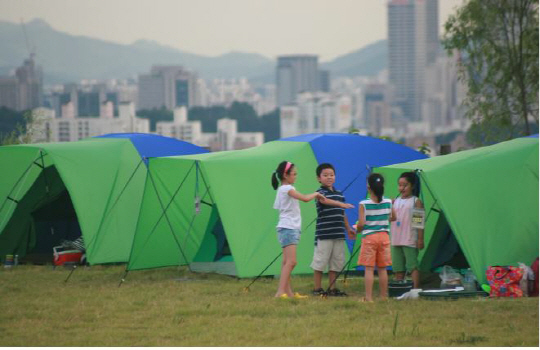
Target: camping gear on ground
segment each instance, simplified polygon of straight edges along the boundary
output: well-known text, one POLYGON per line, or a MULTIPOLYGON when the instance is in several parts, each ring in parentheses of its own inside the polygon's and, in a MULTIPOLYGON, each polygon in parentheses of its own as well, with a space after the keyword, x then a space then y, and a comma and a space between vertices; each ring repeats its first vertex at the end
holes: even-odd
POLYGON ((532 285, 534 282, 535 277, 534 274, 533 270, 528 266, 523 263, 518 263, 519 268, 522 270, 523 274, 521 279, 519 283, 521 289, 523 293, 523 296, 528 297, 530 293, 531 291, 532 293, 532 285))
POLYGON ((478 289, 475 275, 474 274, 470 268, 465 271, 465 272, 462 280, 464 289, 467 291, 475 291, 478 289))
POLYGON ((412 290, 413 286, 413 282, 410 280, 393 280, 388 283, 388 293, 389 297, 399 297, 408 292, 412 290))
POLYGON ((421 271, 430 271, 435 267, 446 265, 462 268, 470 266, 479 283, 486 283, 485 269, 491 265, 511 265, 519 261, 533 261, 539 254, 539 188, 538 175, 539 146, 537 137, 527 137, 499 143, 494 145, 416 161, 373 169, 385 177, 385 196, 392 198, 398 196, 397 182, 401 173, 414 170, 419 176, 421 184, 420 198, 426 211, 424 238, 425 248, 419 252, 419 266, 421 271), (436 261, 446 253, 448 259, 456 259, 450 263, 446 260, 436 261), (453 249, 448 249, 447 243, 455 243, 453 249), (464 258, 459 261, 459 255, 464 258))
POLYGON ((13 267, 14 263, 14 258, 12 254, 9 254, 5 256, 4 264, 4 268, 9 269, 13 267))
POLYGON ((531 270, 532 270, 534 274, 534 278, 533 285, 529 294, 529 296, 534 297, 538 297, 539 295, 539 259, 537 256, 536 258, 531 265, 531 270))
POLYGON ((486 272, 486 278, 491 288, 490 293, 490 297, 522 297, 523 293, 519 284, 523 274, 522 270, 518 267, 510 266, 489 266, 486 272))
POLYGON ((467 291, 462 287, 457 287, 453 289, 448 289, 444 288, 424 290, 418 293, 421 299, 438 301, 436 300, 456 300, 462 298, 487 297, 488 293, 481 291, 467 291))
POLYGON ((395 298, 398 300, 417 299, 419 298, 419 293, 422 292, 422 289, 411 289, 411 290, 405 293, 398 297, 395 298))
POLYGON ((458 286, 462 286, 462 277, 460 273, 456 270, 454 270, 451 266, 445 265, 442 269, 440 274, 441 282, 441 288, 453 288, 458 286))
POLYGON ((54 246, 53 249, 53 266, 63 266, 67 264, 77 264, 82 263, 83 256, 83 252, 79 250, 65 250, 64 246, 54 246))
MULTIPOLYGON (((343 192, 348 203, 357 203, 366 196, 366 179, 372 167, 403 161, 426 158, 423 154, 402 145, 370 137, 348 134, 310 134, 271 142, 250 149, 176 157, 151 158, 149 162, 149 173, 139 220, 127 269, 134 270, 189 264, 192 271, 228 273, 240 277, 253 277, 258 275, 268 266, 263 275, 275 275, 280 273, 280 261, 271 264, 282 251, 276 239, 277 211, 272 208, 276 193, 270 185, 270 176, 281 161, 288 160, 298 167, 298 177, 294 187, 300 192, 311 193, 320 187, 315 175, 317 164, 328 162, 336 168, 336 188, 343 192)), ((302 217, 302 238, 297 248, 297 264, 294 274, 313 273, 309 265, 313 256, 316 212, 311 204, 301 205, 302 217)), ((345 210, 350 223, 357 220, 358 212, 358 208, 345 210)))

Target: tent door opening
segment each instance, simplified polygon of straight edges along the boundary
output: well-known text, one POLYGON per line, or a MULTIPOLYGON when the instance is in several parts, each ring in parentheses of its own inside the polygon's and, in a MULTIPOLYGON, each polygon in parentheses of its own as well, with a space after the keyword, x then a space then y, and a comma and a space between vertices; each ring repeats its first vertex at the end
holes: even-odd
POLYGON ((53 262, 53 247, 61 244, 65 240, 72 241, 81 236, 81 231, 75 210, 70 196, 55 166, 49 166, 44 169, 21 199, 2 235, 2 246, 9 250, 11 254, 18 254, 21 263, 30 262, 37 264, 44 264, 53 262))

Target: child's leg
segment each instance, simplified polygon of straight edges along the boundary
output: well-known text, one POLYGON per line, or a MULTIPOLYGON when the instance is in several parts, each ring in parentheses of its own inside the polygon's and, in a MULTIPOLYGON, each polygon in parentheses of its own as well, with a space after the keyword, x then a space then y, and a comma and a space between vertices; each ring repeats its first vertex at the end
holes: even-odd
POLYGON ((413 285, 415 289, 419 288, 419 279, 420 281, 419 271, 418 269, 414 269, 411 273, 412 278, 413 282, 413 285))
POLYGON ((281 296, 282 294, 286 294, 291 297, 294 297, 291 289, 290 280, 291 273, 297 263, 296 260, 296 245, 292 244, 287 246, 283 248, 283 260, 281 273, 279 285, 278 290, 275 296, 281 296))
POLYGON ((332 289, 336 289, 337 280, 336 282, 337 274, 337 273, 338 272, 329 270, 328 272, 329 288, 332 289))
POLYGON ((322 288, 322 278, 323 272, 321 271, 314 270, 314 290, 318 290, 318 289, 322 288))
POLYGON ((405 253, 406 263, 406 267, 407 271, 411 271, 411 276, 413 281, 413 285, 415 289, 419 288, 419 284, 420 276, 418 265, 418 249, 411 247, 403 247, 405 253))
POLYGON ((402 246, 391 246, 391 250, 392 268, 395 275, 395 280, 404 280, 406 273, 406 261, 402 246))
POLYGON ((374 267, 372 266, 365 266, 365 276, 364 280, 365 286, 365 297, 366 301, 372 301, 373 299, 372 293, 374 280, 374 267))
POLYGON ((386 267, 378 267, 379 286, 379 290, 381 299, 387 299, 388 295, 388 276, 386 267))

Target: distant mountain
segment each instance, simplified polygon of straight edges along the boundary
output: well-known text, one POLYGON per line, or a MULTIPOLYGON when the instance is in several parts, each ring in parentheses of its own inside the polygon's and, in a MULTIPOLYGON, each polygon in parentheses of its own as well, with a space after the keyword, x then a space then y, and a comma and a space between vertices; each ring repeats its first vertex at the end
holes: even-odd
POLYGON ((380 40, 348 54, 339 57, 329 62, 321 64, 322 69, 327 69, 331 71, 332 77, 347 76, 372 76, 377 74, 388 66, 388 45, 387 40, 380 40))
MULTIPOLYGON (((197 72, 202 78, 233 78, 244 77, 257 82, 273 83, 275 79, 275 61, 255 53, 232 52, 219 56, 213 57, 194 54, 147 40, 139 40, 129 45, 119 44, 83 36, 76 36, 57 31, 42 20, 37 19, 25 24, 30 48, 36 53, 36 60, 43 68, 46 83, 58 83, 77 82, 84 79, 130 78, 149 71, 152 65, 180 65, 197 72)), ((377 42, 362 49, 321 64, 322 68, 331 70, 332 76, 349 75, 375 75, 386 66, 386 42, 377 42)), ((5 75, 23 62, 29 55, 22 26, 14 23, 0 21, 0 75, 5 75)))

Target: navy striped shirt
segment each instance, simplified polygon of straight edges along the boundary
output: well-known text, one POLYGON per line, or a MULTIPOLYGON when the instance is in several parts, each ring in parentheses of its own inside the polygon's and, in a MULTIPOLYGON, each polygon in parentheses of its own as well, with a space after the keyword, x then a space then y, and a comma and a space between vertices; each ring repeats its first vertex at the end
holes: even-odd
MULTIPOLYGON (((345 210, 342 208, 325 205, 318 201, 316 202, 317 214, 317 222, 315 236, 315 243, 318 239, 322 240, 329 239, 345 239, 345 234, 346 230, 344 221, 345 215, 345 210)), ((341 191, 321 186, 317 191, 329 199, 341 202, 345 202, 345 198, 341 191)))

